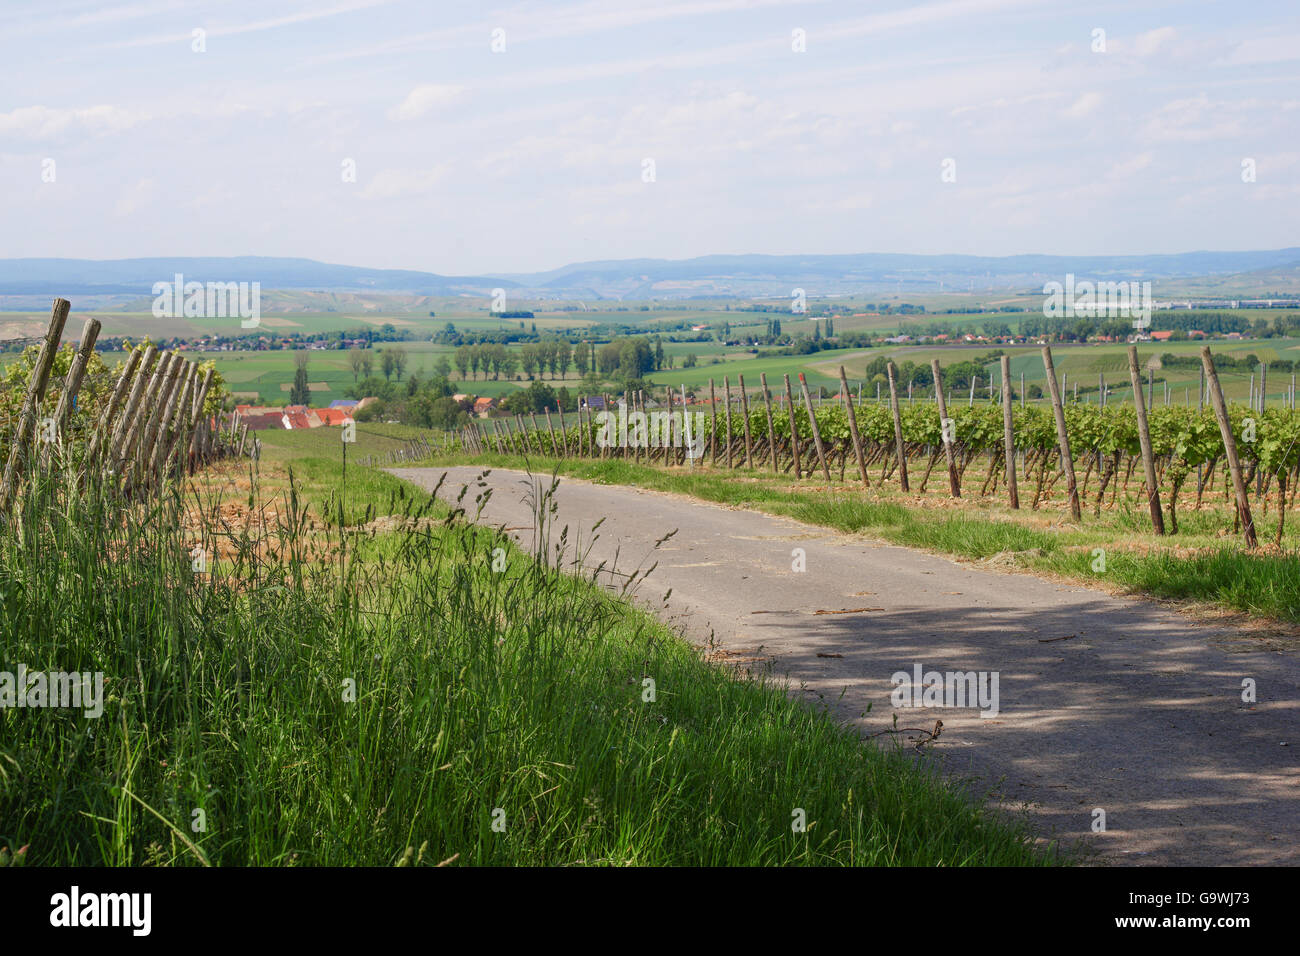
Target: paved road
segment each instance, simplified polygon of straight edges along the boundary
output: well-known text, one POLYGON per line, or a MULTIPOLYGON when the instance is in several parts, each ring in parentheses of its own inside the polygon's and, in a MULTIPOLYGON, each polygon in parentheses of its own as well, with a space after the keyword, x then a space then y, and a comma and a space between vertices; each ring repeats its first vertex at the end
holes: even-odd
MULTIPOLYGON (((1300 864, 1300 665, 1295 641, 1271 640, 1201 623, 1155 604, 953 560, 752 512, 725 508, 661 493, 561 479, 556 522, 587 539, 596 519, 605 518, 587 557, 588 566, 615 559, 623 570, 659 563, 638 594, 695 642, 717 641, 723 660, 770 660, 797 693, 868 732, 891 726, 893 673, 913 670, 998 672, 999 713, 985 718, 976 709, 900 710, 900 726, 923 727, 941 717, 945 727, 929 758, 1010 808, 1028 807, 1039 833, 1088 846, 1104 864, 1300 864), (1256 681, 1257 703, 1241 702, 1243 677, 1256 681), (1094 808, 1105 810, 1106 831, 1093 834, 1094 808), (806 571, 793 570, 796 547, 806 554, 806 571), (656 550, 653 542, 676 528, 677 533, 656 550)), ((527 548, 534 538, 527 475, 497 469, 485 481, 492 492, 480 520, 505 527, 527 548)), ((468 483, 474 500, 480 468, 392 469, 392 473, 431 490, 445 470, 449 499, 468 483)))

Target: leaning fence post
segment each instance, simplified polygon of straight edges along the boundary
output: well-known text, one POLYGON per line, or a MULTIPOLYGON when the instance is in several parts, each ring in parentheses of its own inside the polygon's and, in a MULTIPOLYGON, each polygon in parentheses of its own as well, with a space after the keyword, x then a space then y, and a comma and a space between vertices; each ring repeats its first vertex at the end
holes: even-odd
POLYGON ((1078 493, 1076 476, 1069 444, 1068 434, 1060 392, 1049 346, 1043 346, 1042 352, 1047 381, 1054 413, 1062 466, 1065 474, 1071 514, 1074 520, 1081 520, 1081 511, 1078 493))
POLYGON ((777 453, 775 443, 774 427, 770 396, 765 373, 760 373, 760 380, 762 387, 767 420, 770 456, 774 474, 779 474, 777 453))
POLYGON ((748 400, 743 378, 743 374, 738 374, 738 380, 740 389, 746 456, 745 463, 747 468, 753 468, 752 445, 748 400))
POLYGON ((1012 397, 1009 379, 1010 357, 1005 354, 1001 357, 1002 394, 1004 433, 1004 455, 1010 505, 1012 509, 1019 509, 1019 503, 1016 471, 1012 397))
POLYGON ((1242 524, 1247 548, 1257 547, 1257 539, 1250 510, 1247 490, 1242 474, 1235 440, 1225 401, 1209 347, 1201 346, 1201 356, 1210 396, 1219 425, 1237 501, 1238 513, 1242 524))
MULTIPOLYGON (((949 429, 945 398, 942 386, 941 370, 938 358, 932 360, 932 371, 936 400, 940 417, 941 439, 944 448, 949 477, 950 493, 953 498, 961 498, 960 479, 955 460, 954 446, 955 442, 954 429, 949 429)), ((974 389, 973 384, 971 394, 973 400, 974 389)))
POLYGON ((112 436, 107 445, 107 467, 112 472, 119 471, 121 460, 126 456, 126 440, 132 436, 140 416, 141 403, 157 372, 155 365, 159 354, 155 346, 151 343, 144 350, 123 411, 113 430, 112 436))
MULTIPOLYGON (((55 437, 61 438, 84 377, 87 365, 102 324, 97 319, 88 318, 84 324, 77 352, 66 374, 63 389, 54 413, 55 437)), ((48 460, 53 445, 46 445, 42 452, 42 460, 48 460)))
POLYGON ((801 469, 800 450, 794 404, 789 375, 785 373, 784 380, 788 410, 788 414, 791 437, 793 457, 793 464, 796 481, 801 477, 801 469))
POLYGON ((870 483, 856 419, 856 412, 852 401, 848 399, 848 386, 844 368, 840 365, 841 393, 846 398, 845 407, 848 415, 851 437, 860 474, 866 489, 870 489, 870 483))
POLYGON ((731 469, 733 465, 732 421, 731 394, 729 380, 729 376, 724 376, 724 390, 726 405, 725 423, 727 444, 726 448, 727 464, 727 468, 731 469))
POLYGON ((92 434, 86 457, 86 465, 87 471, 92 466, 105 439, 114 424, 117 413, 139 367, 143 351, 137 348, 131 350, 108 404, 104 410, 92 434))
POLYGON ((809 414, 811 427, 818 459, 824 473, 825 479, 829 482, 831 478, 818 425, 805 378, 803 373, 798 373, 802 394, 809 414))
POLYGON ((1143 463, 1148 495, 1148 503, 1154 530, 1159 536, 1164 534, 1164 523, 1157 481, 1146 407, 1142 393, 1137 349, 1136 345, 1129 345, 1127 351, 1131 382, 1133 386, 1140 447, 1143 463))
POLYGON ((910 491, 909 487, 905 446, 903 436, 896 379, 894 366, 892 360, 887 362, 886 368, 889 387, 895 438, 896 451, 901 489, 905 492, 910 491))
POLYGON ((46 391, 55 356, 70 309, 70 301, 57 297, 53 303, 51 319, 34 369, 29 381, 11 451, 0 486, 0 511, 7 512, 15 494, 19 468, 26 459, 27 449, 35 431, 37 411, 46 391))

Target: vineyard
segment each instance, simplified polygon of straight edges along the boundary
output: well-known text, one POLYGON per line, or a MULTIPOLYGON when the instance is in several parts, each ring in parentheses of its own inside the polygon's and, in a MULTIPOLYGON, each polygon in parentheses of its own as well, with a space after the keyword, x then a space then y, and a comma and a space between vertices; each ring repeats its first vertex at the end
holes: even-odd
POLYGON ((235 415, 220 412, 227 393, 214 368, 191 362, 178 352, 164 353, 148 342, 124 350, 120 364, 111 368, 94 348, 101 326, 97 319, 87 319, 76 346, 58 348, 71 305, 61 298, 56 301, 43 343, 29 347, 0 380, 0 405, 9 411, 0 448, 6 462, 0 496, 6 510, 23 491, 60 488, 99 494, 106 491, 124 501, 139 500, 158 490, 168 478, 192 473, 206 463, 256 450, 235 415))
POLYGON ((1122 404, 1066 402, 1058 389, 1053 403, 1027 404, 1006 394, 950 407, 940 389, 924 401, 874 400, 854 399, 846 381, 836 404, 815 406, 805 386, 799 402, 786 379, 784 394, 773 394, 765 382, 757 397, 743 391, 698 408, 675 403, 648 407, 644 394, 634 395, 631 404, 609 414, 580 410, 579 421, 558 425, 549 415, 483 420, 440 442, 424 438, 386 456, 382 462, 399 463, 443 453, 499 454, 553 457, 619 458, 662 466, 759 469, 796 479, 820 477, 826 481, 860 481, 865 490, 891 488, 923 495, 939 474, 952 498, 1006 496, 1010 507, 1036 509, 1050 501, 1066 501, 1076 519, 1137 500, 1149 507, 1156 532, 1178 534, 1179 507, 1198 509, 1216 494, 1233 505, 1234 527, 1252 547, 1257 539, 1252 508, 1276 510, 1275 540, 1281 543, 1287 510, 1294 506, 1300 468, 1300 414, 1291 408, 1225 405, 1207 348, 1205 355, 1207 376, 1199 407, 1164 405, 1146 409, 1137 380, 1137 402, 1122 404))

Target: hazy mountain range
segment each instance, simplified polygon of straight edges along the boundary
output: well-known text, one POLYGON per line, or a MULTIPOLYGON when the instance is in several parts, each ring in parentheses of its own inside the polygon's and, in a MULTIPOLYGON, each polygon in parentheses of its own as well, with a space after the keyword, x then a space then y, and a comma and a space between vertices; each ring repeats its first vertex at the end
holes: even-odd
POLYGON ((785 296, 799 286, 810 296, 894 292, 981 291, 988 288, 1028 289, 1071 272, 1082 278, 1185 280, 1255 273, 1265 286, 1276 278, 1278 288, 1292 287, 1300 271, 1300 248, 1238 252, 1201 251, 1166 255, 1114 256, 1023 255, 1000 257, 874 253, 841 255, 714 255, 681 260, 641 259, 581 262, 544 272, 462 276, 403 270, 371 269, 296 258, 250 257, 143 258, 116 260, 0 259, 0 307, 21 309, 47 305, 51 295, 77 296, 84 307, 119 307, 151 295, 153 284, 183 274, 186 281, 260 282, 263 289, 426 296, 488 296, 495 287, 505 289, 509 298, 620 300, 785 296))

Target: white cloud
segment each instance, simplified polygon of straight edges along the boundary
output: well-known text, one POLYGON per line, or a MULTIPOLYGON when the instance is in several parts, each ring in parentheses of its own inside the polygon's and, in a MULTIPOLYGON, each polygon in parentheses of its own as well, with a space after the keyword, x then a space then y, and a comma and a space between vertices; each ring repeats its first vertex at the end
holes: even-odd
POLYGON ((120 216, 128 216, 134 213, 143 205, 148 203, 155 191, 155 181, 151 178, 144 178, 125 190, 119 197, 114 207, 115 213, 120 216))
POLYGON ((1140 56, 1147 56, 1156 52, 1168 41, 1174 37, 1176 31, 1173 27, 1165 26, 1140 34, 1134 38, 1134 51, 1140 56))
POLYGON ((1102 101, 1101 95, 1096 92, 1087 92, 1078 97, 1075 102, 1064 111, 1065 115, 1072 118, 1081 118, 1095 111, 1102 101))
POLYGON ((46 139, 64 133, 75 127, 90 132, 115 132, 125 130, 148 120, 149 116, 110 105, 99 105, 82 108, 52 108, 39 105, 19 108, 6 113, 0 113, 0 134, 25 137, 36 140, 46 139))
POLYGON ((447 105, 461 98, 464 92, 464 87, 452 85, 424 84, 414 88, 398 106, 388 111, 389 118, 395 121, 406 121, 417 118, 433 109, 447 105))
POLYGON ((1150 166, 1154 158, 1152 153, 1147 151, 1126 160, 1116 163, 1111 167, 1110 176, 1113 179, 1127 178, 1150 166))

